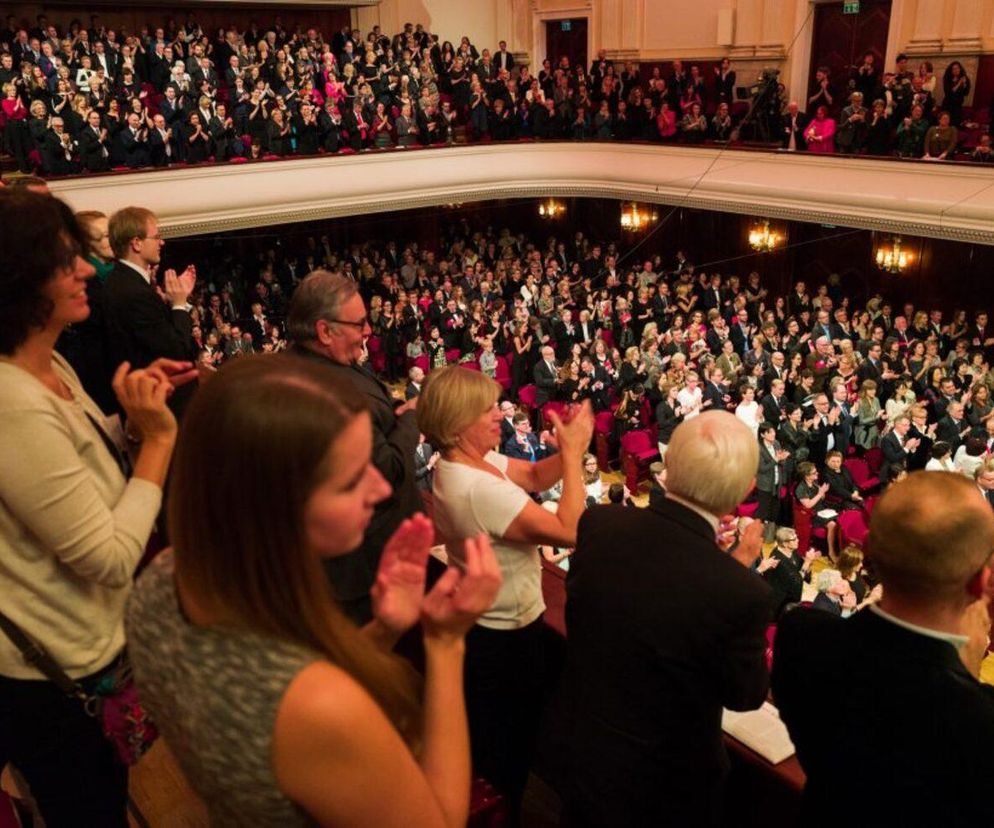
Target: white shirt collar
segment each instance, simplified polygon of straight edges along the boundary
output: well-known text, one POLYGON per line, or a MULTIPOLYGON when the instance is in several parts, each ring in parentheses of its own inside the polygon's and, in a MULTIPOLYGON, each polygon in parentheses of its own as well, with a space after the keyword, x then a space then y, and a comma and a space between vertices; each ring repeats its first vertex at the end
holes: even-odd
POLYGON ((118 259, 118 262, 132 269, 136 272, 139 273, 147 284, 151 285, 151 278, 147 270, 125 259, 118 259))
POLYGON ((928 637, 947 642, 958 650, 969 642, 969 637, 930 629, 913 624, 888 613, 875 604, 871 604, 869 609, 880 617, 891 623, 904 629, 928 637))

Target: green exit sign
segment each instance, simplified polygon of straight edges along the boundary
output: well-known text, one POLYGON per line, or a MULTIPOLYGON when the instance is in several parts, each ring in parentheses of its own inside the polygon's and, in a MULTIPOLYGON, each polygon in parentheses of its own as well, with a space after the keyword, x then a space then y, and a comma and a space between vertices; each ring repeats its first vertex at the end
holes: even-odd
POLYGON ((844 0, 843 5, 843 14, 859 14, 860 10, 860 4, 859 0, 844 0))

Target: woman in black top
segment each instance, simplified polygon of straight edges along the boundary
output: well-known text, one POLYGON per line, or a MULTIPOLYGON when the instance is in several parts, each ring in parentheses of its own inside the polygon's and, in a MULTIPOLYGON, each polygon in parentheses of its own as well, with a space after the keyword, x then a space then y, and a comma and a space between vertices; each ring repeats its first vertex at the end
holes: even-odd
POLYGON ((952 61, 946 68, 943 78, 944 97, 942 107, 950 115, 950 123, 954 126, 960 126, 962 119, 962 113, 964 102, 970 91, 971 83, 959 61, 952 61))
POLYGON ((662 400, 656 408, 655 413, 658 429, 657 439, 661 456, 665 455, 666 448, 676 427, 683 422, 685 412, 678 400, 680 385, 669 382, 664 378, 660 378, 659 389, 662 400))
POLYGON ((187 157, 188 163, 200 163, 206 161, 210 154, 210 140, 205 127, 201 122, 199 113, 193 111, 188 118, 187 157))

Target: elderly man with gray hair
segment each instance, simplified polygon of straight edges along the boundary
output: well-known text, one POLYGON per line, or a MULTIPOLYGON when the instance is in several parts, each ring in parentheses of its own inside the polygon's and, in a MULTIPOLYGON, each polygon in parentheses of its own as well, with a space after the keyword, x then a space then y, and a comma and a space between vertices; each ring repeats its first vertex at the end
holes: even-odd
POLYGON ((567 583, 567 659, 562 701, 565 714, 566 810, 571 825, 709 825, 718 823, 723 782, 728 766, 721 735, 721 709, 748 710, 762 705, 767 691, 765 630, 770 616, 770 588, 749 568, 761 551, 762 524, 757 520, 743 531, 734 556, 726 554, 717 542, 720 526, 753 487, 759 449, 749 427, 729 412, 706 412, 675 427, 665 458, 666 494, 644 510, 600 505, 583 513, 567 583))
POLYGON ((403 520, 423 507, 415 482, 414 455, 419 443, 419 432, 415 418, 416 397, 404 403, 393 398, 388 389, 360 362, 366 339, 371 332, 365 306, 354 281, 340 274, 317 270, 305 277, 294 292, 287 316, 287 333, 292 342, 292 350, 301 356, 330 363, 364 397, 372 419, 373 435, 372 463, 392 487, 392 495, 378 504, 361 546, 349 555, 324 560, 340 605, 357 624, 364 624, 372 620, 370 594, 384 544, 403 520))

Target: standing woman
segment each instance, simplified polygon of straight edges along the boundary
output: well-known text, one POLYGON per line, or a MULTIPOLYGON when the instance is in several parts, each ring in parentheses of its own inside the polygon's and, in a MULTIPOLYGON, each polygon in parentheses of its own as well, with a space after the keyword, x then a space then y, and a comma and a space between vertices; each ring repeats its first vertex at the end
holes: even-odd
POLYGON ((464 540, 485 532, 491 539, 504 579, 496 600, 467 637, 466 689, 474 768, 508 797, 514 823, 527 779, 539 726, 545 682, 543 650, 541 568, 538 546, 575 547, 577 524, 586 504, 582 461, 593 434, 593 416, 589 402, 571 409, 573 416, 565 422, 550 412, 560 452, 535 463, 513 459, 494 451, 501 438, 502 414, 497 405, 501 387, 480 373, 452 365, 431 373, 422 388, 417 409, 418 426, 429 442, 443 453, 434 477, 434 517, 452 559, 462 563, 464 540), (547 490, 561 480, 564 488, 555 514, 534 503, 529 494, 547 490))
POLYGON ((285 354, 242 357, 221 369, 187 408, 171 483, 168 513, 173 548, 161 555, 140 577, 128 614, 128 635, 137 684, 183 770, 208 807, 211 824, 267 826, 352 825, 462 826, 467 818, 470 787, 469 749, 462 686, 464 635, 496 593, 500 574, 485 540, 467 539, 465 576, 451 568, 425 596, 425 569, 432 538, 431 524, 423 515, 403 522, 385 546, 373 590, 374 619, 360 631, 333 600, 321 559, 345 555, 359 547, 376 505, 392 491, 372 462, 373 430, 364 399, 326 363, 285 354), (426 659, 423 705, 412 669, 389 649, 421 617, 426 659), (211 479, 215 458, 224 458, 224 484, 211 479))
MULTIPOLYGON (((165 403, 172 387, 168 374, 181 369, 174 381, 193 378, 190 364, 161 362, 129 374, 126 362, 114 375, 114 390, 128 420, 128 431, 143 440, 132 468, 123 453, 123 436, 82 388, 79 379, 53 346, 64 329, 89 317, 86 284, 95 271, 82 257, 87 240, 68 207, 58 199, 25 191, 0 191, 0 336, 0 590, 2 612, 21 632, 44 648, 67 675, 91 693, 120 666, 125 642, 123 616, 133 577, 156 519, 176 433, 176 421, 165 403)), ((0 632, 0 762, 12 762, 25 777, 47 825, 126 826, 127 771, 102 733, 99 720, 87 715, 79 698, 68 696, 27 662, 9 638, 0 632)))
POLYGON ((2 113, 5 121, 4 132, 4 141, 8 151, 14 156, 19 171, 23 173, 31 173, 31 167, 27 158, 33 147, 32 139, 27 125, 28 113, 14 83, 5 83, 3 87, 2 113))
POLYGON ((943 109, 949 114, 951 124, 955 127, 960 126, 962 121, 962 112, 965 100, 969 94, 971 86, 970 81, 959 61, 954 60, 947 67, 943 76, 943 84, 944 96, 942 104, 943 109))

